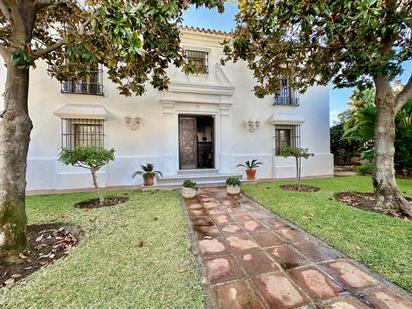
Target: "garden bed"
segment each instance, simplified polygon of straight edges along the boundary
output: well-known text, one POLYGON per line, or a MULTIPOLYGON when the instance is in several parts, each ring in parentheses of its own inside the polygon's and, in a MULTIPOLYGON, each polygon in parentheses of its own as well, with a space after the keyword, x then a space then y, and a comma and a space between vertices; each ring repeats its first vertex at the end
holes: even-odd
POLYGON ((128 202, 128 197, 109 197, 104 199, 104 203, 102 204, 101 204, 99 199, 92 199, 76 203, 75 206, 76 208, 85 209, 92 209, 105 207, 114 206, 125 203, 127 200, 128 202))
POLYGON ((19 254, 19 260, 12 263, 7 263, 0 264, 0 288, 10 285, 24 278, 42 267, 46 267, 57 260, 66 256, 72 248, 78 243, 79 237, 79 233, 76 227, 58 224, 41 224, 27 226, 28 248, 19 254))
POLYGON ((308 185, 300 184, 287 184, 285 185, 281 185, 280 188, 284 190, 298 192, 316 192, 320 190, 320 188, 318 187, 308 185))
MULTIPOLYGON (((412 219, 407 217, 402 213, 392 211, 388 213, 376 208, 377 202, 377 198, 373 193, 367 192, 339 192, 334 194, 335 199, 348 205, 365 211, 369 211, 381 213, 387 215, 404 219, 412 219)), ((412 200, 408 198, 409 201, 412 200)))

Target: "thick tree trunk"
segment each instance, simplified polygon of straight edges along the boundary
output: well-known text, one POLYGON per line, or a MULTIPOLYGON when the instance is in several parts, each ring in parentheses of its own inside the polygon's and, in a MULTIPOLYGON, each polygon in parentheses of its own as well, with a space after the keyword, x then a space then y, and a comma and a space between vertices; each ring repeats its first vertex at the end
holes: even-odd
POLYGON ((376 97, 375 102, 377 110, 375 129, 375 150, 374 163, 373 182, 375 193, 378 198, 377 208, 387 213, 396 212, 400 211, 412 217, 412 204, 407 201, 401 194, 396 184, 394 164, 394 156, 395 150, 394 146, 395 136, 395 97, 387 77, 380 77, 375 81, 376 89, 376 97))
POLYGON ((26 246, 26 235, 25 233, 27 221, 25 211, 26 165, 30 136, 32 127, 32 123, 29 117, 27 104, 29 79, 29 68, 20 69, 8 63, 7 68, 7 75, 5 95, 5 111, 3 117, 0 121, 0 259, 5 260, 12 259, 26 246))

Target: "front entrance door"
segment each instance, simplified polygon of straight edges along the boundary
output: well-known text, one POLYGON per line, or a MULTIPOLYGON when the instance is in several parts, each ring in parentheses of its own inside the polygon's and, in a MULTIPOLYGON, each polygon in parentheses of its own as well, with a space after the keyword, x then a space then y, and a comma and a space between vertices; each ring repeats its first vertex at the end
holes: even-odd
POLYGON ((179 169, 201 169, 214 168, 214 117, 209 116, 179 115, 179 169))

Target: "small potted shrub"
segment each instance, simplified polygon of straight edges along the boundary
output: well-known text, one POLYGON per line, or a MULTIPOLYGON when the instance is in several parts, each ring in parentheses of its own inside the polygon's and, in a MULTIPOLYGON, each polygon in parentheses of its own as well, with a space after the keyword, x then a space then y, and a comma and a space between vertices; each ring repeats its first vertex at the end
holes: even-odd
POLYGON ((184 180, 183 184, 182 193, 183 198, 188 199, 192 199, 196 196, 198 188, 196 183, 189 179, 185 180, 184 180))
POLYGON ((243 164, 238 164, 237 167, 243 167, 246 169, 247 179, 250 180, 255 180, 256 176, 256 168, 263 164, 263 163, 255 159, 251 160, 253 161, 247 161, 243 164))
POLYGON ((232 195, 236 195, 240 194, 240 186, 241 184, 240 180, 236 177, 230 177, 226 179, 227 191, 228 194, 232 195))
POLYGON ((133 178, 137 176, 138 175, 142 175, 144 182, 144 186, 152 186, 154 183, 154 179, 155 177, 158 178, 163 176, 161 172, 159 171, 155 171, 154 169, 154 165, 150 163, 146 163, 146 165, 141 165, 141 171, 136 171, 132 176, 133 178))

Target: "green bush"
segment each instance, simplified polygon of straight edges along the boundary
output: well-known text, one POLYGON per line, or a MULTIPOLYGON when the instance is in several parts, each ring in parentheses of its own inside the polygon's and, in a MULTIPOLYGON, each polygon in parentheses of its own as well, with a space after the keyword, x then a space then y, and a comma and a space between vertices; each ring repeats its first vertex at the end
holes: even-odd
POLYGON ((371 175, 373 170, 373 168, 372 164, 368 163, 366 164, 365 164, 358 166, 355 167, 355 172, 359 175, 371 175))
POLYGON ((191 179, 186 179, 185 181, 184 179, 183 186, 183 187, 190 188, 197 190, 198 190, 197 183, 192 181, 191 179))
POLYGON ((236 177, 230 177, 226 179, 226 185, 231 186, 240 186, 241 184, 240 180, 236 177))

